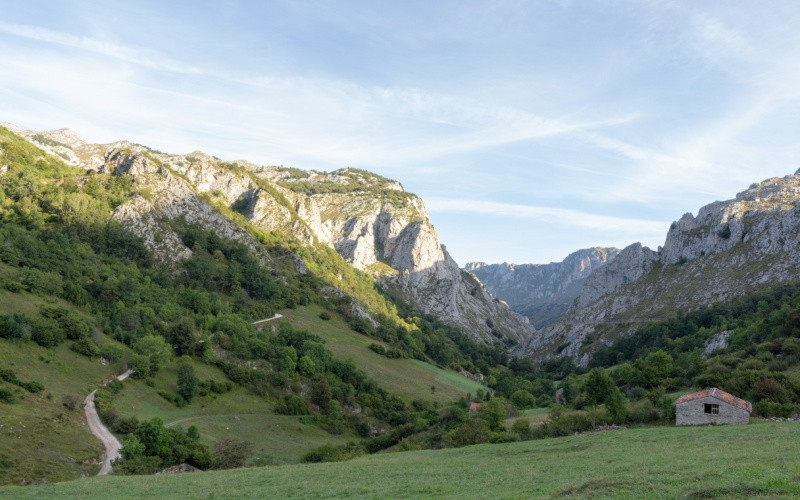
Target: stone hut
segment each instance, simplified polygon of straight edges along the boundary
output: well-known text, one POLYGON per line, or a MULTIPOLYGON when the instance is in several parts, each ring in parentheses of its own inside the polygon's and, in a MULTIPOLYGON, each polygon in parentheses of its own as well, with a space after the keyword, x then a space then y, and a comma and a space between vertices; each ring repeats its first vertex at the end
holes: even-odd
POLYGON ((682 396, 674 402, 676 409, 676 425, 730 424, 748 424, 752 407, 751 403, 716 388, 712 388, 682 396))

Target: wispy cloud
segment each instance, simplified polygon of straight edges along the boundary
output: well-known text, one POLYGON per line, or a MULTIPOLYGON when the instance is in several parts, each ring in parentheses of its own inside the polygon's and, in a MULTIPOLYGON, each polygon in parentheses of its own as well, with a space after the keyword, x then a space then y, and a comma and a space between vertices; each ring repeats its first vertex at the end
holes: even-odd
POLYGON ((531 205, 514 204, 498 202, 477 200, 442 198, 429 198, 426 203, 431 212, 477 214, 535 220, 550 224, 602 231, 640 235, 663 235, 668 224, 663 221, 647 220, 643 219, 608 216, 561 208, 531 205))
POLYGON ((91 37, 77 36, 67 33, 47 29, 42 27, 7 23, 0 21, 0 32, 44 43, 55 44, 98 54, 151 69, 193 74, 199 73, 198 68, 175 61, 152 49, 117 44, 91 37))

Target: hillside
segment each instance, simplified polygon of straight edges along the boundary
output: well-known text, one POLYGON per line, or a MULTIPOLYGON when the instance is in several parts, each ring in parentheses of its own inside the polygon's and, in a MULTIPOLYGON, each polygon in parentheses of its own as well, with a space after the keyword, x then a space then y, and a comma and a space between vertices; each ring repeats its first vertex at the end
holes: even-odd
POLYGON ((534 327, 541 328, 554 322, 568 310, 578 296, 585 280, 592 272, 613 260, 620 251, 615 248, 597 248, 579 250, 566 257, 562 262, 546 264, 488 264, 480 262, 466 263, 465 270, 476 276, 492 295, 505 302, 514 310, 530 319, 534 327))
POLYGON ((355 269, 379 280, 384 288, 418 309, 464 331, 481 342, 495 342, 497 335, 518 343, 534 333, 527 320, 496 301, 473 278, 459 268, 440 243, 421 199, 403 190, 401 184, 355 168, 326 173, 278 167, 257 166, 245 161, 227 163, 199 152, 184 155, 166 154, 124 141, 106 145, 88 144, 72 131, 32 132, 6 124, 7 128, 38 147, 85 171, 130 177, 135 196, 115 208, 114 218, 142 238, 161 259, 178 260, 190 252, 166 222, 182 216, 248 246, 253 251, 258 251, 258 242, 282 243, 311 250, 296 252, 305 266, 332 286, 339 287, 365 304, 372 314, 393 315, 393 307, 374 291, 371 281, 341 278, 355 269), (320 247, 336 251, 326 254, 320 247), (490 317, 493 327, 487 326, 486 319, 490 317), (341 261, 330 262, 335 254, 341 261))
POLYGON ((697 215, 687 214, 672 224, 663 247, 655 251, 637 244, 624 248, 612 262, 593 273, 586 279, 573 307, 559 320, 543 329, 521 351, 541 360, 568 356, 581 366, 587 366, 594 350, 634 331, 639 325, 673 317, 680 311, 724 301, 783 283, 800 279, 800 247, 796 244, 800 236, 800 175, 795 174, 754 184, 731 200, 713 203, 700 209, 697 215))
MULTIPOLYGON (((399 299, 384 295, 371 276, 353 267, 326 245, 306 246, 280 232, 260 229, 232 208, 196 191, 186 178, 139 146, 125 144, 107 151, 102 162, 90 163, 99 147, 76 144, 85 167, 71 166, 0 127, 0 363, 0 432, 9 434, 0 449, 0 482, 24 484, 55 481, 94 473, 101 451, 80 415, 80 401, 93 389, 99 416, 123 444, 121 461, 113 466, 118 474, 151 473, 183 461, 204 469, 303 461, 335 460, 388 449, 413 436, 417 446, 440 447, 455 441, 449 436, 466 421, 467 394, 488 399, 491 392, 508 397, 521 387, 535 397, 552 398, 551 386, 533 383, 540 375, 528 366, 510 367, 499 330, 483 342, 399 299), (102 385, 127 368, 134 372, 129 380, 102 385), (256 320, 274 317, 279 310, 286 319, 254 326, 256 320), (492 391, 473 379, 486 380, 492 391)), ((238 166, 219 166, 221 183, 231 174, 257 179, 238 166)), ((47 144, 78 140, 63 130, 41 140, 47 144)), ((484 431, 505 433, 497 417, 484 431)))
POLYGON ((481 445, 449 450, 415 451, 365 457, 342 463, 255 468, 232 471, 138 477, 101 477, 31 488, 3 487, 0 494, 20 498, 37 498, 43 495, 67 498, 92 496, 98 491, 109 497, 142 497, 183 498, 190 496, 283 497, 287 498, 308 497, 541 497, 570 495, 581 498, 632 497, 670 497, 711 498, 736 496, 767 497, 800 495, 797 479, 800 450, 795 444, 800 437, 800 423, 757 423, 745 426, 640 428, 509 444, 481 445))

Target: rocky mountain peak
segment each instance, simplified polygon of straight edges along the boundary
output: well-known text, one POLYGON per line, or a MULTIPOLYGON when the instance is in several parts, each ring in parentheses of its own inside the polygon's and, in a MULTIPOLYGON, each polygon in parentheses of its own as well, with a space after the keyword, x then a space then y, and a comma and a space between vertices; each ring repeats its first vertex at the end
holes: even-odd
POLYGON ((568 356, 585 366, 595 348, 618 336, 631 333, 639 324, 668 318, 680 310, 692 309, 745 294, 770 285, 800 279, 800 248, 797 244, 800 239, 800 174, 794 174, 753 184, 731 200, 714 202, 701 208, 696 215, 686 213, 671 225, 663 247, 657 253, 637 243, 626 248, 611 262, 591 274, 586 280, 573 306, 561 319, 543 329, 524 350, 540 360, 557 356, 568 356))
MULTIPOLYGON (((419 309, 463 330, 482 342, 496 342, 499 337, 521 342, 535 332, 527 320, 493 298, 474 277, 460 270, 441 244, 422 200, 413 194, 405 192, 401 184, 365 170, 346 168, 327 173, 290 168, 257 166, 247 162, 228 163, 198 151, 185 155, 167 154, 124 141, 106 145, 87 144, 77 140, 71 132, 60 131, 44 134, 14 128, 23 138, 75 165, 113 175, 129 175, 133 180, 133 189, 137 194, 116 209, 114 215, 126 227, 143 237, 148 245, 166 261, 178 260, 192 253, 170 227, 169 219, 181 218, 214 229, 222 235, 245 244, 268 266, 270 257, 253 235, 253 230, 280 235, 283 239, 297 242, 313 251, 321 244, 332 248, 354 267, 372 275, 380 285, 419 309)), ((307 272, 301 260, 295 256, 295 267, 301 272, 307 272)))
POLYGON ((562 262, 546 264, 517 264, 505 263, 499 264, 469 263, 465 269, 475 275, 495 297, 507 303, 515 310, 526 316, 537 327, 542 327, 552 322, 565 313, 577 296, 584 281, 596 270, 613 261, 620 251, 615 248, 606 248, 596 247, 576 251, 567 256, 562 262))

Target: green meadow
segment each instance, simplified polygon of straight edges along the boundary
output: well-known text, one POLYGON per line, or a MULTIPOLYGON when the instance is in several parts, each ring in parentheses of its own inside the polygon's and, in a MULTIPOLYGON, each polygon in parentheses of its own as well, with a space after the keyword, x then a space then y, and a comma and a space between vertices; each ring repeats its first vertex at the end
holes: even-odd
POLYGON ((269 498, 374 497, 521 498, 563 496, 582 498, 664 498, 797 497, 800 493, 800 423, 759 423, 742 426, 694 427, 646 427, 524 442, 479 445, 456 449, 415 451, 365 456, 347 462, 277 466, 187 474, 135 477, 97 477, 37 487, 7 487, 0 489, 0 495, 12 498, 64 497, 131 498, 139 497, 190 498, 264 497, 269 498))
POLYGON ((475 395, 478 390, 485 389, 483 385, 456 372, 445 370, 423 361, 408 359, 390 359, 369 349, 369 345, 375 343, 387 346, 380 341, 355 332, 338 314, 331 314, 331 320, 323 320, 318 316, 324 309, 316 305, 309 305, 281 311, 285 320, 289 321, 295 328, 306 330, 323 338, 326 346, 338 359, 351 360, 369 376, 375 380, 386 390, 406 400, 411 400, 415 398, 448 402, 469 394, 475 395))

